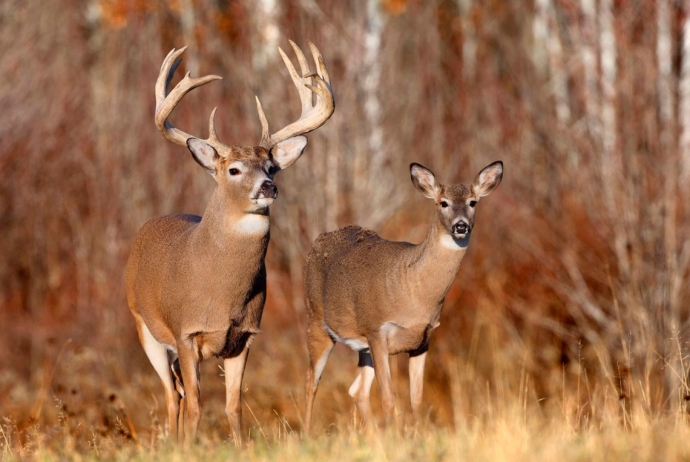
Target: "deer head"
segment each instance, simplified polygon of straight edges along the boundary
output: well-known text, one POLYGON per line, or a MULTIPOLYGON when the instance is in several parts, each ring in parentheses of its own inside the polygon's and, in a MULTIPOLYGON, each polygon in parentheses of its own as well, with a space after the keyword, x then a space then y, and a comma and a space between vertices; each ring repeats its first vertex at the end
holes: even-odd
POLYGON ((329 77, 322 56, 312 43, 308 42, 315 62, 317 73, 310 72, 306 58, 298 46, 290 41, 300 63, 301 78, 283 51, 279 50, 300 96, 302 112, 298 120, 270 135, 265 115, 257 97, 257 107, 262 127, 262 137, 258 146, 232 146, 222 143, 218 138, 215 126, 215 107, 212 112, 209 121, 209 136, 205 141, 192 136, 173 126, 168 120, 170 113, 189 91, 221 77, 212 75, 192 79, 189 73, 169 92, 168 87, 181 60, 180 56, 186 48, 171 51, 163 62, 155 87, 156 102, 155 125, 166 139, 176 144, 188 147, 195 161, 210 173, 232 206, 245 213, 256 213, 266 209, 275 199, 278 191, 273 179, 276 173, 292 165, 301 155, 307 143, 307 138, 303 135, 323 125, 334 111, 334 100, 329 77), (312 104, 312 94, 316 94, 316 103, 312 104))
POLYGON ((437 205, 437 217, 442 229, 457 241, 464 240, 471 232, 474 225, 475 207, 479 200, 493 191, 501 183, 503 171, 503 165, 500 160, 489 165, 480 171, 470 185, 458 184, 444 185, 437 181, 433 173, 428 169, 417 163, 411 163, 410 170, 412 182, 417 189, 426 197, 434 200, 437 205))

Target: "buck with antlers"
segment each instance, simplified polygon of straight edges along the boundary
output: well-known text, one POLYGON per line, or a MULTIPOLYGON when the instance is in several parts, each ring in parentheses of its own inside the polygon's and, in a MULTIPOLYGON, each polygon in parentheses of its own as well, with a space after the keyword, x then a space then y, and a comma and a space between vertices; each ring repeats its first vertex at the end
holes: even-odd
POLYGON ((352 226, 318 236, 305 264, 305 295, 308 318, 308 349, 310 361, 306 384, 306 433, 310 430, 313 403, 321 375, 336 340, 359 352, 358 374, 349 391, 364 422, 370 419, 370 388, 376 375, 381 389, 384 411, 388 421, 392 416, 395 402, 389 367, 389 354, 408 353, 411 403, 414 416, 418 420, 422 400, 423 370, 431 333, 438 326, 443 303, 464 256, 474 224, 476 203, 498 186, 502 180, 503 166, 499 160, 482 169, 470 185, 456 184, 444 185, 437 182, 432 172, 417 163, 410 166, 413 185, 425 196, 436 201, 437 211, 426 239, 420 244, 386 241, 372 231, 352 226))
POLYGON ((304 134, 322 126, 334 111, 334 101, 329 77, 322 57, 313 43, 309 43, 318 73, 311 73, 305 56, 294 43, 290 42, 297 56, 301 70, 301 77, 281 49, 280 52, 301 98, 302 111, 299 119, 270 136, 265 116, 257 97, 257 107, 262 126, 262 138, 259 146, 228 146, 219 141, 214 124, 215 108, 209 118, 209 139, 199 140, 172 126, 166 119, 187 92, 221 77, 213 75, 191 79, 189 73, 168 93, 168 87, 185 48, 171 51, 163 62, 155 87, 156 102, 155 125, 167 140, 189 148, 193 157, 216 181, 217 185, 202 217, 182 214, 167 216, 149 221, 140 230, 126 267, 126 286, 129 307, 135 319, 141 344, 164 385, 170 433, 184 439, 184 406, 192 436, 196 435, 200 417, 199 365, 202 360, 214 356, 223 358, 226 388, 226 412, 232 432, 239 438, 241 421, 241 385, 250 343, 258 332, 266 295, 266 272, 264 260, 269 240, 269 207, 277 196, 277 186, 272 182, 275 174, 291 165, 300 157, 307 142, 304 134), (312 104, 312 94, 318 96, 312 104))

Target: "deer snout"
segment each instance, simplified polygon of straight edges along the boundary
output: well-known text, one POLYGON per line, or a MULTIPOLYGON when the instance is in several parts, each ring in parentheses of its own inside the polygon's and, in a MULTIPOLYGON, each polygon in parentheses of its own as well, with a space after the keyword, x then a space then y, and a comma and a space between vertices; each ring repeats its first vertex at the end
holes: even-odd
POLYGON ((470 231, 470 227, 468 223, 464 221, 460 221, 452 225, 451 230, 452 234, 457 235, 462 235, 466 234, 470 231))
POLYGON ((278 194, 278 190, 276 185, 272 181, 266 180, 262 184, 259 190, 258 194, 266 198, 275 199, 278 194))

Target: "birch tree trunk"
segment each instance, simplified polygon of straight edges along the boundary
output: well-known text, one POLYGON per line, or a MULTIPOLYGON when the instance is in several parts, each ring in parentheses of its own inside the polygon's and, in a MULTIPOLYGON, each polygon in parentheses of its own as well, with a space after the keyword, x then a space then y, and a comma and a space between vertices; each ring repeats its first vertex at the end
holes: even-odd
POLYGON ((688 16, 690 13, 690 0, 686 0, 683 4, 684 16, 684 20, 682 26, 682 56, 679 87, 679 111, 680 139, 679 148, 681 159, 681 180, 683 184, 687 185, 690 178, 690 19, 688 16))
POLYGON ((673 89, 672 56, 671 15, 669 0, 657 0, 657 40, 656 49, 658 70, 657 83, 659 96, 660 142, 660 150, 665 160, 664 171, 665 175, 663 205, 663 246, 665 250, 665 268, 656 269, 664 275, 662 283, 669 286, 663 301, 667 338, 677 340, 670 342, 668 349, 670 366, 665 368, 666 384, 666 394, 670 411, 680 411, 681 395, 681 379, 680 375, 683 365, 675 344, 682 344, 678 338, 680 331, 679 302, 677 285, 675 281, 678 266, 675 217, 677 208, 676 195, 678 174, 675 150, 673 146, 674 132, 674 112, 673 89))
POLYGON ((252 54, 253 67, 256 72, 260 72, 264 70, 271 61, 272 56, 276 55, 280 37, 280 31, 278 25, 278 19, 280 11, 278 0, 258 0, 249 2, 249 8, 252 13, 252 21, 254 25, 255 37, 253 42, 255 46, 252 54))
POLYGON ((199 76, 199 52, 197 43, 195 30, 196 26, 196 16, 192 0, 180 0, 181 12, 181 23, 183 39, 189 51, 185 55, 187 69, 189 70, 194 77, 199 76))
POLYGON ((476 0, 458 0, 461 14, 461 24, 463 36, 462 48, 463 70, 463 77, 466 82, 474 82, 476 74, 476 65, 477 43, 476 33, 471 14, 476 0))
MULTIPOLYGON (((682 11, 684 20, 681 26, 681 63, 678 87, 678 115, 677 115, 679 135, 678 156, 680 171, 676 179, 681 197, 687 202, 690 192, 688 187, 690 180, 690 17, 690 0, 683 1, 682 11)), ((672 303, 678 304, 681 290, 684 285, 684 275, 689 264, 688 257, 690 253, 690 243, 682 236, 680 242, 684 242, 680 256, 677 261, 672 290, 672 303)), ((690 414, 690 391, 688 387, 688 372, 683 371, 684 383, 685 412, 690 414)))
MULTIPOLYGON (((625 204, 618 202, 625 200, 625 195, 622 190, 621 179, 622 172, 616 145, 616 100, 617 54, 612 11, 613 5, 613 0, 599 0, 599 56, 601 71, 600 79, 601 99, 600 113, 601 171, 605 203, 608 209, 608 215, 613 219, 621 218, 621 210, 625 213, 625 204)), ((626 251, 626 226, 621 226, 615 226, 614 249, 619 267, 625 278, 629 278, 631 270, 626 251)))
POLYGON ((380 100, 382 64, 381 45, 385 23, 385 19, 379 0, 367 0, 365 13, 366 17, 366 24, 364 32, 364 53, 362 67, 364 76, 361 87, 364 98, 364 128, 367 134, 365 149, 355 155, 355 183, 358 197, 355 213, 357 222, 376 229, 395 206, 387 201, 391 198, 389 186, 392 179, 386 179, 390 175, 384 168, 386 154, 382 124, 382 108, 380 100))
POLYGON ((537 44, 535 48, 540 49, 544 47, 546 52, 545 67, 549 75, 549 82, 555 99, 556 113, 558 120, 561 124, 567 123, 570 118, 570 109, 568 101, 568 95, 567 76, 563 64, 563 53, 560 34, 556 22, 554 6, 552 0, 537 0, 534 27, 535 40, 544 44, 537 44))
POLYGON ((586 123, 590 137, 597 145, 600 139, 599 102, 598 94, 596 42, 597 31, 595 1, 593 0, 580 0, 582 15, 580 57, 582 64, 584 76, 584 93, 583 97, 584 101, 586 116, 586 123))

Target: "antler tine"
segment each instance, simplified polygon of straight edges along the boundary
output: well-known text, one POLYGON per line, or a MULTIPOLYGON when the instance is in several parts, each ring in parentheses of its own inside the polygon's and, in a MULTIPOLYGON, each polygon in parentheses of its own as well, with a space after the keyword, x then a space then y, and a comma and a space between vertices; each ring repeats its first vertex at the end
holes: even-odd
POLYGON ((174 47, 167 55, 162 64, 155 86, 156 103, 158 107, 165 98, 166 97, 169 84, 181 60, 179 57, 187 48, 186 46, 177 51, 174 47))
MULTIPOLYGON (((302 77, 304 83, 312 83, 314 82, 307 78, 313 75, 310 70, 308 62, 304 54, 300 48, 290 39, 289 42, 293 49, 297 57, 300 67, 302 77)), ((312 95, 308 91, 304 94, 300 94, 300 96, 305 98, 306 101, 302 101, 303 111, 306 104, 307 108, 311 108, 313 101, 312 95)))
POLYGON ((310 48, 319 76, 330 86, 330 78, 325 65, 323 58, 318 49, 312 42, 308 40, 307 42, 310 48))
POLYGON ((303 79, 297 73, 291 61, 283 51, 280 47, 279 52, 289 72, 294 84, 297 88, 302 108, 302 115, 311 108, 311 95, 308 89, 305 89, 303 79))
MULTIPOLYGON (((167 120, 170 114, 175 107, 184 96, 193 89, 215 80, 219 80, 223 78, 215 75, 210 75, 197 78, 191 78, 189 71, 185 76, 173 89, 172 91, 168 92, 169 84, 180 61, 179 56, 186 50, 186 46, 178 50, 173 49, 164 60, 155 85, 155 90, 157 105, 156 104, 155 122, 156 126, 166 139, 178 145, 185 146, 188 139, 192 136, 176 128, 167 120)), ((211 116, 210 126, 213 125, 213 134, 208 138, 215 137, 215 129, 213 121, 213 117, 215 113, 215 108, 211 116)))
POLYGON ((256 100, 258 113, 262 127, 262 133, 261 137, 260 146, 267 148, 271 147, 270 146, 270 141, 269 130, 267 120, 258 97, 259 96, 255 96, 256 100))
POLYGON ((309 84, 305 84, 305 87, 309 89, 314 93, 322 97, 321 99, 317 98, 317 104, 311 109, 316 109, 321 107, 325 104, 323 102, 330 98, 332 99, 332 95, 330 87, 319 75, 315 75, 313 76, 316 81, 318 86, 311 85, 309 84))
MULTIPOLYGON (((300 68, 303 74, 300 78, 291 61, 279 47, 279 52, 298 91, 302 108, 300 118, 269 137, 265 147, 271 147, 280 142, 292 137, 307 133, 323 125, 335 110, 335 103, 330 83, 330 79, 323 60, 317 48, 309 41, 309 45, 317 67, 317 73, 311 73, 304 55, 301 50, 294 42, 290 41, 300 64, 300 68), (312 94, 317 94, 316 103, 312 105, 312 94), (317 85, 312 85, 312 77, 317 85)), ((260 118, 265 119, 263 112, 258 104, 260 118)), ((262 127, 267 134, 267 127, 262 120, 262 127)), ((262 135, 262 147, 265 139, 262 135)))
POLYGON ((289 44, 290 43, 297 57, 298 61, 300 65, 301 72, 303 77, 310 73, 308 62, 305 56, 300 48, 291 40, 289 40, 289 44))
POLYGON ((215 121, 215 116, 217 108, 216 106, 212 111, 209 120, 209 136, 208 141, 209 141, 214 144, 220 143, 220 140, 218 138, 216 130, 215 121))

